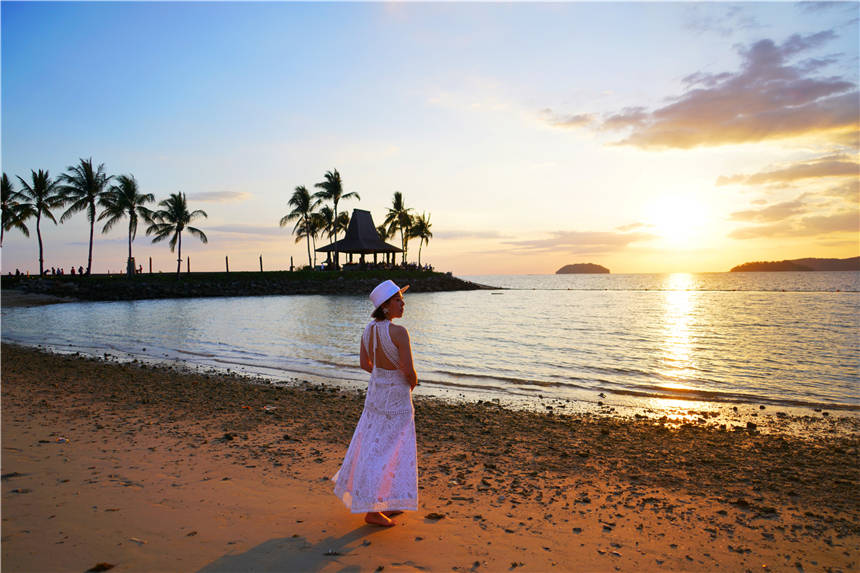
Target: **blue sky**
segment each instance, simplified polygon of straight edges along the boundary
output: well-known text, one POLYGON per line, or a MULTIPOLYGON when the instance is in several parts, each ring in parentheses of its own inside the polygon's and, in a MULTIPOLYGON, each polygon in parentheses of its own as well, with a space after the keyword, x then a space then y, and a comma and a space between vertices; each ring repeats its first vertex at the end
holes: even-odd
MULTIPOLYGON (((403 193, 408 206, 431 214, 434 237, 421 255, 440 268, 462 274, 548 272, 572 262, 596 262, 619 272, 721 271, 746 260, 857 255, 858 3, 418 3, 2 3, 2 166, 14 181, 41 167, 56 176, 83 157, 104 164, 109 174, 131 173, 159 199, 183 190, 192 206, 210 214, 199 226, 210 236, 208 246, 187 238, 182 252, 193 256, 195 270, 220 270, 227 254, 234 269, 254 269, 261 253, 271 269, 306 260, 306 248, 277 225, 294 187, 319 182, 327 170, 339 169, 347 189, 363 197, 340 207, 369 209, 379 224, 395 190, 403 193)), ((47 265, 86 264, 87 223, 81 214, 61 226, 43 225, 47 265)), ((2 271, 38 268, 36 241, 12 230, 4 241, 2 271)), ((97 272, 121 268, 126 254, 124 224, 96 238, 94 264, 97 272)), ((175 262, 165 243, 152 245, 141 229, 135 243, 135 256, 167 271, 175 262)))

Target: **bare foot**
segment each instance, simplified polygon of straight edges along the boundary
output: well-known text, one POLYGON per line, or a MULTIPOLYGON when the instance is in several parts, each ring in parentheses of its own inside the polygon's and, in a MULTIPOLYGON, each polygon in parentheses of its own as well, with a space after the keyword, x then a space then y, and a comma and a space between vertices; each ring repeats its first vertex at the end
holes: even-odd
POLYGON ((390 517, 394 517, 403 513, 403 511, 399 510, 393 510, 389 511, 383 511, 382 514, 387 517, 392 518, 390 517))
POLYGON ((379 512, 368 512, 365 516, 365 522, 369 524, 377 525, 385 527, 391 527, 395 525, 395 523, 385 515, 379 512))

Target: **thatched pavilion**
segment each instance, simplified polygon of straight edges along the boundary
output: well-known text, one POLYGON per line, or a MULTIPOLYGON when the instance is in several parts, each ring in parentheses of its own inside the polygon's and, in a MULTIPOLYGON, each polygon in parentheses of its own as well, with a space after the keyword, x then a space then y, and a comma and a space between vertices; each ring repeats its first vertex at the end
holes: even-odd
POLYGON ((394 255, 403 250, 385 242, 381 239, 375 226, 370 211, 354 209, 344 238, 331 244, 317 248, 316 252, 332 253, 347 253, 349 257, 348 262, 352 263, 354 254, 360 254, 359 264, 365 264, 365 255, 373 254, 373 263, 377 264, 377 254, 384 254, 386 263, 394 264, 394 255))

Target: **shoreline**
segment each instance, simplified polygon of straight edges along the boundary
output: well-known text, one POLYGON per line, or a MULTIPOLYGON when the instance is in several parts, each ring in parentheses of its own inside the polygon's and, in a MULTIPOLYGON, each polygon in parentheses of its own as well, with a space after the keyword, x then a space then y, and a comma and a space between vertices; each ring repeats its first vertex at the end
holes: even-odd
MULTIPOLYGON (((539 394, 533 396, 452 386, 424 379, 421 394, 451 405, 487 403, 508 409, 540 414, 551 413, 559 416, 586 415, 626 419, 643 419, 673 427, 690 424, 726 431, 744 431, 752 429, 758 432, 803 435, 860 435, 860 407, 850 404, 794 404, 763 397, 747 400, 648 395, 635 392, 616 391, 580 390, 577 396, 561 397, 539 394)), ((58 348, 45 344, 31 344, 4 340, 4 344, 56 354, 127 365, 144 365, 154 368, 165 368, 187 374, 228 375, 245 384, 284 387, 312 384, 347 392, 361 391, 366 383, 361 372, 357 372, 358 378, 304 370, 281 370, 275 373, 267 368, 256 369, 248 364, 225 365, 191 361, 180 356, 162 357, 113 349, 103 352, 58 348)), ((46 297, 43 304, 69 302, 46 297)))
POLYGON ((388 532, 367 526, 338 503, 327 480, 338 467, 362 407, 362 394, 330 387, 250 385, 239 377, 66 356, 2 344, 4 562, 10 570, 85 570, 99 562, 116 564, 116 571, 276 569, 290 562, 315 570, 376 570, 420 565, 428 570, 506 570, 520 566, 539 571, 578 562, 584 570, 649 568, 667 570, 758 569, 847 570, 858 567, 855 549, 860 541, 858 435, 801 436, 744 431, 731 432, 687 423, 674 427, 652 420, 512 411, 491 403, 452 404, 415 394, 421 506, 388 532))

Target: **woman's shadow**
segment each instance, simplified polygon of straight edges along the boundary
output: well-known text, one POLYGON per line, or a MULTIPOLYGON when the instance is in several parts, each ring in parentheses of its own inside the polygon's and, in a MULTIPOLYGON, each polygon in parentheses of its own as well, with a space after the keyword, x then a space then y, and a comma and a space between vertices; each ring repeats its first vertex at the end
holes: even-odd
MULTIPOLYGON (((371 543, 366 540, 362 543, 357 542, 384 529, 370 525, 364 525, 338 538, 328 537, 315 544, 309 543, 304 537, 298 536, 269 540, 241 554, 235 555, 226 555, 200 569, 197 573, 230 573, 243 571, 270 572, 298 571, 307 572, 319 571, 333 562, 339 563, 339 558, 371 543)), ((361 571, 361 567, 357 565, 344 565, 339 571, 344 573, 361 571)))

